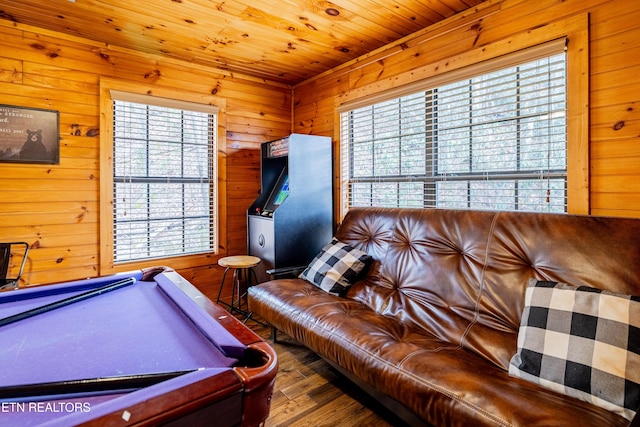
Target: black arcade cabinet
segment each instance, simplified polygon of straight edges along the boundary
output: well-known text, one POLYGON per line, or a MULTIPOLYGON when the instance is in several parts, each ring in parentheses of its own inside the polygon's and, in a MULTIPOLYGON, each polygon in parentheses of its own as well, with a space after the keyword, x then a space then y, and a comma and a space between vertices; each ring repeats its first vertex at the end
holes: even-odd
POLYGON ((323 246, 330 242, 333 235, 332 152, 332 139, 327 137, 297 134, 291 134, 289 137, 261 144, 261 193, 248 210, 248 240, 249 254, 263 259, 258 273, 261 281, 269 279, 262 271, 267 270, 274 276, 286 273, 288 269, 304 268, 320 250, 323 246))

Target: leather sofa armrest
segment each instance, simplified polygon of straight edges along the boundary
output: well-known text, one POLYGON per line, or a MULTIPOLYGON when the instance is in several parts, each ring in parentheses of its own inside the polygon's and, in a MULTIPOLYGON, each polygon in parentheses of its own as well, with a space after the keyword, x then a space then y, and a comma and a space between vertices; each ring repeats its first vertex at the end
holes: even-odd
POLYGON ((290 267, 284 267, 273 269, 266 270, 266 273, 276 279, 286 277, 297 277, 307 266, 292 266, 290 267))

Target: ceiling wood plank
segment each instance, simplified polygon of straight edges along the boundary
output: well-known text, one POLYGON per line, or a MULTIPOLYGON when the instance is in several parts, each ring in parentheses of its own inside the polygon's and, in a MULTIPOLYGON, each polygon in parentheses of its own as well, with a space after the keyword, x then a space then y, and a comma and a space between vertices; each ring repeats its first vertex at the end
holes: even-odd
POLYGON ((294 85, 369 53, 456 14, 478 5, 482 0, 272 0, 266 2, 256 2, 249 0, 147 0, 143 2, 119 0, 52 0, 44 2, 40 0, 2 0, 0 18, 102 43, 105 48, 119 47, 217 68, 290 85, 294 85))

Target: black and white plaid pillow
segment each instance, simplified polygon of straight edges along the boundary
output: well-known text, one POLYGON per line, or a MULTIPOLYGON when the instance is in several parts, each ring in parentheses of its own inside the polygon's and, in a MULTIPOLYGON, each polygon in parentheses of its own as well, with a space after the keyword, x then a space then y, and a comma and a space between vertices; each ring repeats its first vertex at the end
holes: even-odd
POLYGON ((510 360, 509 373, 562 393, 587 401, 619 414, 631 421, 640 405, 640 297, 617 294, 585 286, 577 287, 561 283, 531 280, 526 291, 525 304, 518 336, 518 351, 510 360))
POLYGON ((341 295, 345 293, 348 288, 357 278, 371 260, 372 258, 364 252, 350 246, 333 238, 331 242, 323 247, 319 254, 314 258, 306 269, 301 273, 300 278, 307 280, 327 292, 336 295, 341 295))

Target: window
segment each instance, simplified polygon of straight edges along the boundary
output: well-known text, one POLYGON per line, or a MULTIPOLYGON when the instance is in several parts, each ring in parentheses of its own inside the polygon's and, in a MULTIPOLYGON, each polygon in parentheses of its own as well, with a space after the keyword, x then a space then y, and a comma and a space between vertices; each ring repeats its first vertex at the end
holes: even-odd
POLYGON ((567 61, 563 43, 553 45, 551 54, 547 49, 533 59, 518 55, 509 66, 483 65, 481 73, 465 71, 465 78, 456 78, 426 87, 369 105, 341 108, 341 156, 344 199, 347 206, 429 207, 562 212, 567 212, 567 61))
POLYGON ((215 108, 195 104, 171 102, 164 103, 155 98, 112 91, 113 104, 113 262, 118 263, 191 254, 211 252, 216 249, 216 146, 217 112, 215 108))

